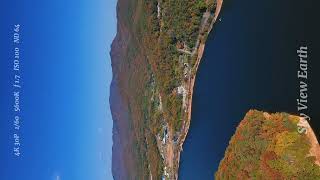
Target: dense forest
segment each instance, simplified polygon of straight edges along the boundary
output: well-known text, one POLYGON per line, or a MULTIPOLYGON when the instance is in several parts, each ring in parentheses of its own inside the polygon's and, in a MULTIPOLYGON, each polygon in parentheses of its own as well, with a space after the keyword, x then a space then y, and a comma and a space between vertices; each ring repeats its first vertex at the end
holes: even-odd
POLYGON ((190 98, 191 94, 187 90, 190 83, 190 79, 195 73, 194 68, 199 44, 204 42, 209 31, 209 27, 212 22, 215 5, 215 0, 118 0, 118 33, 113 45, 112 54, 114 72, 119 73, 114 75, 121 91, 122 98, 128 106, 124 108, 128 111, 128 128, 123 131, 130 143, 126 143, 123 152, 130 161, 126 166, 130 166, 127 174, 131 174, 131 179, 149 179, 151 175, 153 179, 160 179, 164 177, 173 179, 172 174, 178 171, 176 165, 170 167, 166 156, 169 145, 175 151, 179 146, 178 138, 184 123, 187 119, 186 98, 190 98))
POLYGON ((284 113, 268 114, 260 111, 252 110, 246 114, 245 118, 241 122, 230 141, 224 157, 219 166, 218 170, 215 174, 215 179, 220 180, 237 179, 241 180, 245 179, 278 180, 286 180, 290 179, 305 180, 313 180, 320 179, 320 166, 315 163, 315 157, 310 155, 309 156, 311 144, 309 139, 305 134, 305 130, 299 129, 298 123, 300 119, 298 116, 294 116, 284 113))

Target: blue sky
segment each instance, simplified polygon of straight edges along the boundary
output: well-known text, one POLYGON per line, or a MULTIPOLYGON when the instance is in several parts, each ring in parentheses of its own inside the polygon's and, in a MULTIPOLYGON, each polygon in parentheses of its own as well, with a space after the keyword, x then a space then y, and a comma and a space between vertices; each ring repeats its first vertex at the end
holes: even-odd
POLYGON ((111 62, 109 55, 111 43, 116 33, 116 0, 93 0, 89 1, 61 0, 44 1, 40 0, 30 1, 7 0, 1 3, 1 69, 0 73, 1 87, 1 123, 0 129, 1 141, 0 161, 5 163, 5 167, 0 169, 0 177, 4 180, 14 180, 18 179, 33 180, 37 179, 46 180, 56 179, 65 180, 93 180, 112 179, 111 169, 112 127, 112 122, 109 104, 109 87, 112 76, 111 62), (14 24, 20 24, 20 57, 22 85, 20 97, 21 115, 21 128, 19 132, 21 139, 21 155, 18 159, 12 154, 13 142, 13 120, 14 114, 12 107, 14 102, 12 94, 14 90, 12 83, 14 74, 12 70, 13 56, 12 30, 14 24))

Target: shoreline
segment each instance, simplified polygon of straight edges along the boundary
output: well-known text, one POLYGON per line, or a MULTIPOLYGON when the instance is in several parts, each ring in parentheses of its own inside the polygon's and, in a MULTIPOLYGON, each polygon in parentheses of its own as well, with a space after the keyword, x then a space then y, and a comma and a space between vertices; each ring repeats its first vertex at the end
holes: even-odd
MULTIPOLYGON (((187 109, 188 107, 187 114, 187 118, 184 124, 183 125, 183 129, 182 134, 179 141, 180 141, 178 149, 177 158, 177 171, 175 175, 175 179, 178 179, 178 175, 180 162, 180 154, 182 150, 183 152, 183 145, 189 131, 191 120, 192 106, 192 102, 194 87, 196 77, 201 60, 205 49, 205 46, 206 42, 204 43, 200 43, 197 52, 198 54, 196 62, 194 68, 194 73, 191 77, 189 81, 188 96, 190 96, 187 101, 187 109)), ((224 0, 217 0, 217 5, 213 21, 212 22, 208 31, 208 36, 212 30, 217 18, 219 15, 222 7, 223 1, 224 0)))

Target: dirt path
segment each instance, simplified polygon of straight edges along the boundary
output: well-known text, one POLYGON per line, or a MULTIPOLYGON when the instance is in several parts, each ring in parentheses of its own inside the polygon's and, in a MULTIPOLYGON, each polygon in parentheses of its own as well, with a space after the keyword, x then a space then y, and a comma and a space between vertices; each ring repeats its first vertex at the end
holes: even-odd
POLYGON ((174 151, 174 148, 172 140, 173 139, 172 135, 171 130, 168 131, 169 135, 168 142, 166 152, 167 150, 167 160, 169 168, 173 168, 174 151))

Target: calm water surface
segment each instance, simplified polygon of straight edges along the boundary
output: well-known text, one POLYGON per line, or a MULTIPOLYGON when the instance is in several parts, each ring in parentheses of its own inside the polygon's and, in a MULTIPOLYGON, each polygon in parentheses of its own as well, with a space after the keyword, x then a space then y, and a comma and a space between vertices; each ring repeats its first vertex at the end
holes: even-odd
POLYGON ((319 55, 315 49, 319 50, 317 30, 316 22, 318 22, 316 14, 315 1, 303 2, 296 0, 268 0, 263 1, 245 0, 240 1, 232 0, 225 0, 221 15, 222 21, 218 23, 209 36, 204 55, 198 71, 193 100, 191 127, 184 145, 180 163, 179 180, 212 179, 232 135, 236 127, 249 109, 256 109, 271 112, 277 112, 282 111, 297 114, 297 105, 296 100, 299 96, 299 89, 297 76, 298 66, 297 48, 301 45, 308 45, 308 65, 308 112, 312 119, 311 123, 318 136, 320 131, 320 114, 318 110, 320 99, 319 94, 320 90, 319 85, 319 55))

